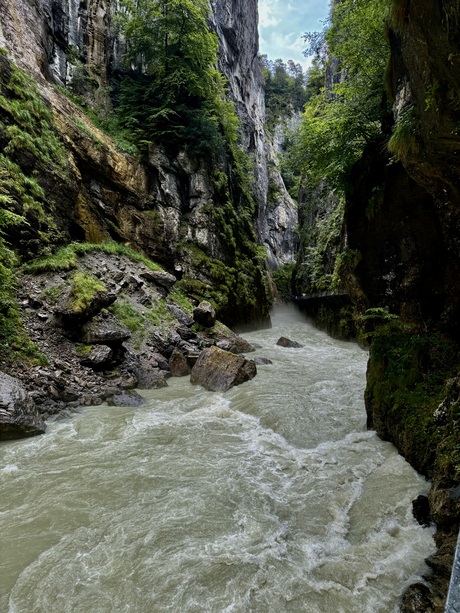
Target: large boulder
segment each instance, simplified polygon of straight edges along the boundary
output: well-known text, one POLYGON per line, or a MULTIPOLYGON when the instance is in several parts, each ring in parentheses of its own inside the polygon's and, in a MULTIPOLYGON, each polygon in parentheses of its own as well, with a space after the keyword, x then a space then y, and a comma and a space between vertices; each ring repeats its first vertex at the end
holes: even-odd
POLYGON ((116 292, 98 291, 83 309, 84 310, 75 311, 66 307, 69 300, 69 293, 65 294, 63 298, 64 302, 61 306, 56 307, 55 312, 56 318, 65 329, 74 335, 79 328, 92 318, 111 305, 116 301, 117 297, 116 292))
POLYGON ((254 351, 254 347, 247 341, 220 322, 216 322, 214 326, 203 331, 201 334, 204 338, 213 342, 220 348, 235 354, 246 353, 254 351))
POLYGON ((193 310, 193 317, 195 322, 207 328, 214 326, 216 319, 216 312, 213 306, 207 301, 203 301, 193 310))
POLYGON ((191 383, 201 385, 211 391, 226 391, 232 387, 240 384, 253 378, 257 373, 255 362, 221 349, 215 346, 212 346, 202 351, 191 372, 191 383))
POLYGON ((34 402, 22 385, 18 380, 4 373, 0 373, 0 440, 8 440, 43 434, 46 428, 44 421, 38 412, 34 402))
POLYGON ((106 345, 99 345, 92 347, 90 353, 85 357, 80 360, 80 362, 83 366, 87 366, 95 370, 100 370, 109 369, 113 361, 113 350, 106 345))

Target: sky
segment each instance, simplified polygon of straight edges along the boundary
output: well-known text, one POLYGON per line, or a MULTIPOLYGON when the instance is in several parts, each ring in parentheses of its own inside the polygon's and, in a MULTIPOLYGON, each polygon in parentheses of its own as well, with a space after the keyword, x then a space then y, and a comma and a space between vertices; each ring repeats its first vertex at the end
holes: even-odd
POLYGON ((308 31, 316 31, 322 28, 321 20, 325 19, 329 11, 329 0, 259 0, 259 45, 261 54, 266 54, 270 60, 282 59, 286 61, 291 59, 300 64, 305 68, 311 63, 311 59, 305 57, 302 53, 306 46, 302 38, 303 34, 308 31))

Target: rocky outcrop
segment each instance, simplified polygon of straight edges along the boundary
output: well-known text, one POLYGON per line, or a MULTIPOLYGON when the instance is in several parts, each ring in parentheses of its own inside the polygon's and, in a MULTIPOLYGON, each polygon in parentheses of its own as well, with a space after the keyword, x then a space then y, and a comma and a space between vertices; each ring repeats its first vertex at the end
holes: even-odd
POLYGON ((284 185, 281 177, 275 152, 271 140, 265 132, 264 121, 265 117, 264 84, 258 53, 258 15, 257 0, 211 0, 214 26, 218 35, 220 48, 219 68, 228 80, 230 94, 236 105, 238 114, 242 122, 246 149, 255 157, 256 187, 258 210, 258 231, 260 243, 266 247, 269 265, 274 268, 293 259, 296 247, 296 238, 297 213, 296 208, 284 185))
POLYGON ((210 391, 226 391, 232 387, 243 383, 253 378, 257 373, 255 362, 216 347, 211 347, 202 352, 192 370, 191 375, 191 384, 201 385, 210 391))
POLYGON ((43 434, 45 431, 45 424, 36 407, 33 400, 18 380, 4 373, 0 372, 0 440, 7 440, 43 434))

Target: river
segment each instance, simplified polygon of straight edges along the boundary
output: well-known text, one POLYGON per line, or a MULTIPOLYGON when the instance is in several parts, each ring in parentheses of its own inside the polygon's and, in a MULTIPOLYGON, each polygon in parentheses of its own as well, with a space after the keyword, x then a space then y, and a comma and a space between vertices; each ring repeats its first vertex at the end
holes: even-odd
POLYGON ((188 378, 171 380, 167 389, 144 392, 149 402, 141 408, 90 407, 70 418, 51 423, 45 436, 0 444, 0 612, 16 613, 393 613, 404 588, 426 571, 423 559, 434 551, 433 530, 419 527, 411 516, 411 500, 429 487, 392 447, 367 430, 363 398, 367 353, 354 344, 333 340, 291 311, 274 314, 273 328, 244 335, 262 346, 255 354, 270 358, 274 364, 259 366, 257 378, 226 393, 211 393, 190 385, 188 378), (303 343, 303 349, 286 349, 274 345, 281 334, 303 343))

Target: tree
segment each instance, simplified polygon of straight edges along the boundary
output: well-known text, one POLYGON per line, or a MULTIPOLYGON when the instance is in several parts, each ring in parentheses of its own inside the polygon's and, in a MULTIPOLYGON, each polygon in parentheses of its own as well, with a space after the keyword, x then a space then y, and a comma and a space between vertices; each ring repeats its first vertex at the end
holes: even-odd
POLYGON ((169 144, 177 142, 196 142, 196 134, 201 133, 201 139, 213 151, 222 146, 218 126, 219 104, 224 98, 224 79, 217 70, 217 36, 209 30, 207 22, 209 7, 206 0, 121 0, 121 13, 118 19, 118 24, 126 43, 124 58, 125 71, 120 88, 118 109, 124 124, 134 130, 139 142, 144 143, 153 141, 167 135, 169 144))
POLYGON ((388 12, 388 0, 343 0, 334 5, 324 32, 305 34, 305 39, 316 54, 316 64, 312 67, 315 80, 319 76, 318 71, 326 60, 326 50, 330 69, 334 69, 340 78, 330 80, 337 82, 312 96, 306 107, 293 158, 303 174, 312 185, 326 179, 331 187, 343 186, 351 167, 360 156, 366 143, 375 138, 381 133, 381 121, 389 111, 384 92, 384 77, 389 51, 385 35, 385 23, 388 12))

